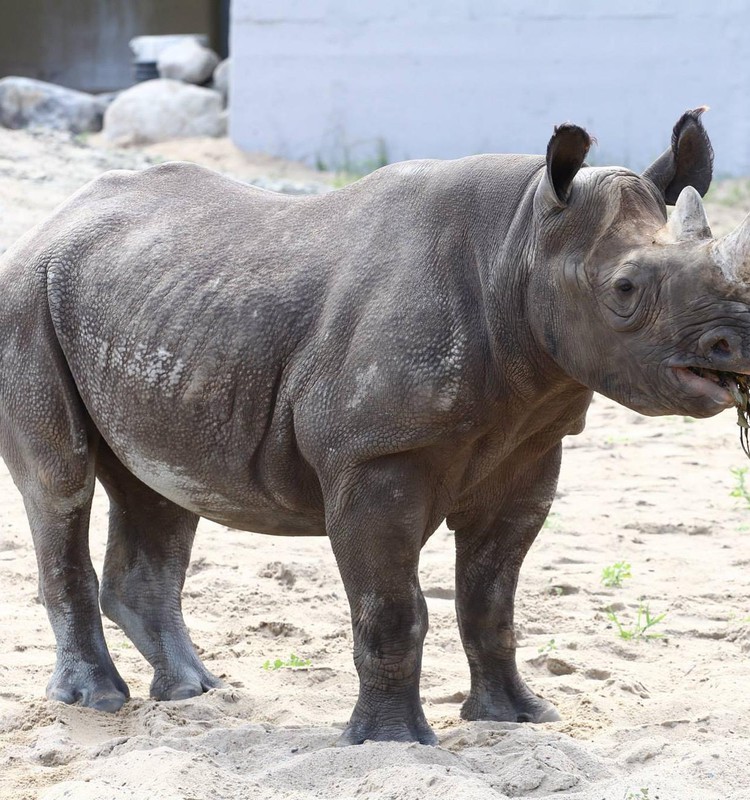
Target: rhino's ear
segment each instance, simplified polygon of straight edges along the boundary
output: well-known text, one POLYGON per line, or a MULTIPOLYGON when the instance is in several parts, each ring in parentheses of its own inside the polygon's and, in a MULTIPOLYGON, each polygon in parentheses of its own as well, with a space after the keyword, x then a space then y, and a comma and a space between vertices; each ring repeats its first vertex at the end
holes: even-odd
POLYGON ((700 120, 700 115, 708 108, 704 106, 684 113, 673 129, 671 147, 665 151, 642 175, 652 181, 661 193, 667 205, 674 205, 682 190, 687 186, 693 186, 702 197, 707 192, 712 178, 713 160, 713 150, 706 132, 700 120))
POLYGON ((567 205, 573 180, 581 167, 592 143, 592 139, 584 129, 578 126, 567 123, 556 127, 547 147, 546 160, 546 173, 538 190, 546 201, 561 208, 567 205))

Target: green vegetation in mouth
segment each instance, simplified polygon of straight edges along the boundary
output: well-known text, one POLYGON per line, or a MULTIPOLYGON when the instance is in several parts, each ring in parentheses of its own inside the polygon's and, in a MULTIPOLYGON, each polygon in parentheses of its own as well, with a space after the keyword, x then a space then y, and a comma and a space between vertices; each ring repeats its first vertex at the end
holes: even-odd
POLYGON ((718 371, 695 367, 688 367, 690 371, 702 378, 712 380, 730 392, 737 410, 737 423, 740 428, 740 440, 743 451, 750 459, 750 375, 722 371, 718 371))
POLYGON ((750 415, 748 411, 748 406, 750 402, 750 390, 747 386, 750 382, 750 376, 725 372, 718 372, 721 385, 728 389, 732 395, 737 411, 737 423, 740 428, 740 441, 744 452, 750 459, 750 444, 748 440, 750 428, 750 415))

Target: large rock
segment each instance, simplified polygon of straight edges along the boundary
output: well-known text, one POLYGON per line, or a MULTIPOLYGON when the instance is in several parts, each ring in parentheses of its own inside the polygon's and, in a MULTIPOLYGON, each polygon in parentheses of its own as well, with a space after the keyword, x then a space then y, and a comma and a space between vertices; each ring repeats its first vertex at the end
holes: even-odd
POLYGON ((222 95, 225 105, 229 104, 228 103, 230 72, 230 59, 223 59, 214 70, 212 79, 213 89, 217 91, 222 95))
POLYGON ((160 77, 177 80, 193 84, 202 84, 209 80, 220 61, 218 55, 192 38, 188 38, 172 45, 163 50, 158 56, 157 67, 160 77))
POLYGON ((0 125, 12 129, 35 127, 40 127, 71 132, 75 134, 100 130, 102 126, 102 103, 95 97, 85 93, 30 78, 12 76, 0 79, 0 125))
POLYGON ((221 95, 215 91, 186 84, 174 80, 154 79, 137 85, 120 93, 107 109, 104 115, 104 138, 123 143, 148 143, 183 137, 220 136, 226 134, 226 116, 223 111, 221 95))

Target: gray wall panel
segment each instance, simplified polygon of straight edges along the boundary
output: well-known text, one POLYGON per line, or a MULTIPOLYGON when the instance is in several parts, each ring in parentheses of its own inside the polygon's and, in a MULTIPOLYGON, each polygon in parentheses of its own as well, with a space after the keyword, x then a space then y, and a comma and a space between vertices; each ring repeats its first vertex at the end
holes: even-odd
POLYGON ((642 169, 667 145, 672 124, 684 109, 706 103, 713 107, 705 119, 717 151, 717 172, 724 174, 750 174, 750 50, 743 39, 750 28, 750 3, 734 0, 715 4, 699 0, 641 0, 616 4, 605 0, 523 2, 503 0, 434 0, 233 0, 231 37, 233 58, 231 136, 242 147, 334 166, 372 163, 383 146, 390 160, 419 157, 454 157, 477 152, 541 152, 555 123, 570 120, 586 125, 601 143, 591 159, 596 163, 620 163, 642 169))

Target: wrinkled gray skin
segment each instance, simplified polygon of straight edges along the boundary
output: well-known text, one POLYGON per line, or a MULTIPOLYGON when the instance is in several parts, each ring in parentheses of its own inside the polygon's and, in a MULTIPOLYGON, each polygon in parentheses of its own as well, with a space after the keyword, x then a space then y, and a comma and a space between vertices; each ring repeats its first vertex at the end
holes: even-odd
POLYGON ((545 157, 504 155, 394 164, 338 191, 316 198, 289 198, 240 185, 191 164, 165 164, 140 173, 113 172, 91 183, 5 255, 0 267, 0 450, 23 496, 38 556, 41 590, 57 642, 57 664, 46 691, 50 698, 113 711, 129 696, 104 643, 99 608, 123 629, 154 668, 152 695, 162 700, 194 696, 218 683, 199 661, 181 614, 181 591, 199 516, 242 529, 282 535, 329 535, 350 602, 360 694, 342 743, 389 739, 435 743, 419 700, 419 674, 428 617, 417 573, 420 549, 444 518, 455 531, 458 621, 471 672, 471 692, 462 709, 463 718, 541 722, 558 718, 553 706, 529 690, 516 669, 513 606, 519 568, 548 512, 556 487, 563 436, 581 432, 593 389, 645 414, 713 415, 731 403, 725 389, 682 368, 689 365, 750 372, 750 317, 741 287, 718 268, 707 229, 677 241, 665 226, 665 199, 673 204, 683 186, 709 187, 712 154, 696 111, 677 124, 672 146, 642 177, 620 168, 581 168, 591 140, 581 128, 558 127, 545 157), (87 530, 95 477, 108 491, 112 508, 101 592, 89 557, 87 530))

